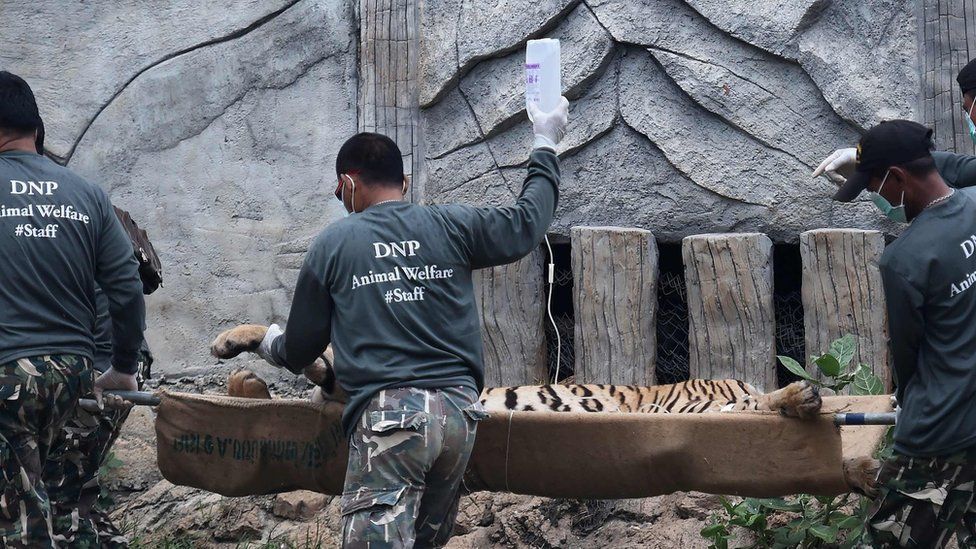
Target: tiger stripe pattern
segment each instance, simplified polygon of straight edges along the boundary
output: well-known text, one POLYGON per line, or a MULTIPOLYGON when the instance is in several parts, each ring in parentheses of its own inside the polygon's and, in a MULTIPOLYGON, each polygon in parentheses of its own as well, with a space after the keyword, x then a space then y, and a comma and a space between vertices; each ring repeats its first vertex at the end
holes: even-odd
POLYGON ((780 411, 788 416, 808 418, 818 415, 821 407, 821 398, 817 387, 805 381, 796 382, 776 391, 763 393, 751 385, 738 380, 714 380, 692 379, 687 381, 668 385, 646 386, 591 384, 552 385, 487 388, 482 392, 481 402, 488 411, 599 412, 646 413, 695 413, 758 410, 780 411))
MULTIPOLYGON (((684 382, 667 385, 646 386, 591 384, 574 384, 485 388, 481 395, 481 402, 487 411, 598 412, 649 413, 684 413, 729 412, 749 410, 777 410, 788 416, 810 418, 820 414, 821 398, 817 387, 805 381, 796 382, 776 391, 764 393, 751 385, 738 380, 714 380, 692 379, 684 382)), ((268 329, 264 326, 244 324, 223 332, 212 343, 211 352, 215 357, 227 359, 246 351, 255 352, 268 329)), ((306 375, 322 388, 322 396, 329 400, 345 401, 345 395, 338 383, 333 369, 333 359, 330 347, 320 361, 306 369, 306 375)), ((266 398, 263 391, 255 395, 243 394, 238 396, 256 396, 266 398)))

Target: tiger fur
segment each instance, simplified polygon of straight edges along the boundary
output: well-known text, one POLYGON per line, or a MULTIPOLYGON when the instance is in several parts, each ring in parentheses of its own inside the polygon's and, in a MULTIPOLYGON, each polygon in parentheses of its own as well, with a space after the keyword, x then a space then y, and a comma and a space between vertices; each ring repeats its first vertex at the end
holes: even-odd
MULTIPOLYGON (((735 380, 709 380, 694 379, 680 383, 646 387, 607 385, 554 385, 487 388, 481 393, 481 401, 487 411, 522 411, 668 413, 692 413, 755 410, 777 410, 789 416, 805 418, 815 417, 819 413, 821 401, 818 389, 807 382, 797 382, 770 393, 763 393, 747 383, 735 380)), ((211 345, 211 353, 217 358, 231 358, 245 351, 255 351, 263 339, 267 328, 259 325, 241 325, 220 334, 211 345)), ((335 381, 331 344, 320 361, 305 370, 306 376, 322 388, 327 399, 345 401, 340 387, 335 381)))
MULTIPOLYGON (((740 411, 778 411, 784 415, 806 419, 818 417, 822 403, 818 388, 803 380, 769 393, 763 393, 749 384, 736 380, 714 380, 692 379, 687 381, 669 385, 647 386, 628 386, 593 384, 552 385, 485 388, 481 395, 481 402, 488 412, 522 411, 551 412, 682 413, 735 412, 740 411)), ((266 332, 265 326, 243 325, 223 332, 212 342, 211 353, 218 358, 230 358, 243 352, 256 350, 266 332)), ((314 367, 306 368, 305 374, 318 385, 313 400, 346 401, 346 395, 335 378, 331 345, 314 367)), ((854 491, 870 495, 876 494, 874 481, 880 464, 877 460, 869 457, 846 459, 843 464, 845 480, 854 491)), ((262 390, 251 377, 239 372, 231 375, 246 376, 250 383, 237 383, 232 387, 241 387, 242 393, 230 395, 258 398, 269 398, 266 387, 262 390)))
POLYGON ((488 411, 616 412, 633 413, 683 413, 728 412, 751 410, 776 410, 793 417, 810 418, 819 415, 821 400, 818 389, 804 380, 770 393, 762 393, 749 384, 736 380, 711 380, 693 379, 670 385, 645 386, 593 385, 554 385, 487 388, 482 392, 481 401, 488 411))

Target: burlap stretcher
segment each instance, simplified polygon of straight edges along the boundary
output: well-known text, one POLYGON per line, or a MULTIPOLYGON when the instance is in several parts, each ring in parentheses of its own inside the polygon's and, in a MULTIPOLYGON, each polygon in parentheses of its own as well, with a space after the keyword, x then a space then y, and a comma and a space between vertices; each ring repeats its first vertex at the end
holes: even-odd
MULTIPOLYGON (((691 491, 759 497, 804 493, 831 495, 847 492, 842 465, 844 458, 871 455, 884 435, 884 426, 834 427, 833 412, 890 412, 890 399, 886 397, 826 397, 823 415, 816 421, 802 421, 768 413, 660 414, 543 413, 535 412, 496 413, 479 425, 478 437, 464 485, 470 490, 506 491, 532 495, 588 499, 646 497, 678 491, 691 491)), ((303 489, 334 495, 341 493, 348 449, 339 425, 342 407, 334 403, 319 406, 303 400, 259 400, 162 392, 156 425, 159 469, 168 481, 231 496, 256 495, 303 489)))

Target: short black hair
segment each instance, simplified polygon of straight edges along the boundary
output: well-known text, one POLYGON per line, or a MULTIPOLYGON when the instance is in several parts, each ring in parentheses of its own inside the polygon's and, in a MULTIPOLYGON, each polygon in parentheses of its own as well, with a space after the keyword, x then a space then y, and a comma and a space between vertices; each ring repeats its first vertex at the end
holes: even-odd
POLYGON ((933 172, 938 171, 933 156, 924 156, 922 157, 900 165, 899 166, 915 177, 924 177, 929 175, 933 172))
POLYGON ((344 174, 357 174, 365 184, 391 185, 401 186, 404 178, 403 162, 400 150, 394 141, 388 137, 377 133, 364 132, 355 135, 347 140, 340 149, 336 159, 336 166, 337 178, 344 174))
POLYGON ((0 131, 18 137, 24 137, 36 131, 41 125, 41 120, 34 95, 28 83, 18 76, 6 71, 0 71, 0 131))

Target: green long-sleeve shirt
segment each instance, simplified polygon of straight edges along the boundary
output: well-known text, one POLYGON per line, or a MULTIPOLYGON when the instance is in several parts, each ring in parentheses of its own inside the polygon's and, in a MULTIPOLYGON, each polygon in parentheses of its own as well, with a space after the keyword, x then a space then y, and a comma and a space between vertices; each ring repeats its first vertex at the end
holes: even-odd
POLYGON ((963 188, 976 185, 976 156, 959 154, 949 152, 933 151, 932 155, 940 174, 947 184, 956 188, 963 188))
POLYGON ((96 323, 96 285, 103 290, 111 320, 110 332, 114 349, 112 365, 120 371, 134 373, 143 336, 144 306, 142 287, 131 243, 118 220, 104 191, 43 156, 25 151, 0 152, 0 322, 0 364, 25 357, 59 353, 94 357, 94 332, 96 323))
POLYGON ((424 388, 462 386, 481 391, 484 381, 480 324, 472 283, 472 270, 510 263, 526 255, 538 246, 551 222, 557 202, 559 178, 558 159, 552 151, 537 149, 531 156, 522 192, 513 207, 481 208, 462 205, 422 206, 405 202, 381 203, 326 227, 311 244, 299 276, 285 333, 274 341, 271 352, 275 361, 296 373, 315 360, 334 339, 336 377, 350 399, 343 417, 343 427, 350 434, 364 405, 381 389, 409 386, 424 388))
POLYGON ((879 264, 886 296, 892 365, 897 386, 897 397, 902 408, 895 431, 895 447, 900 453, 916 456, 943 455, 976 445, 976 292, 969 287, 976 281, 976 189, 962 189, 976 184, 976 157, 934 151, 937 168, 948 185, 960 189, 946 202, 923 211, 885 251, 879 264))

